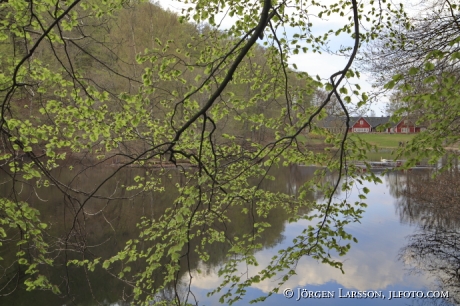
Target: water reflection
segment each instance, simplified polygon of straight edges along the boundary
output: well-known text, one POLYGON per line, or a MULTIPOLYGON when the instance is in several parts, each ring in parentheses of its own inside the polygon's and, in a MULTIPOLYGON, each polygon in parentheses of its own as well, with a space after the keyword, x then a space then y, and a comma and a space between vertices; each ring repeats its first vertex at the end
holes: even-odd
MULTIPOLYGON (((112 184, 107 184, 100 191, 100 195, 110 195, 113 200, 104 200, 92 199, 87 203, 78 219, 74 220, 75 211, 79 209, 78 202, 63 196, 56 188, 37 188, 37 184, 25 182, 21 185, 16 184, 19 200, 27 200, 32 206, 40 207, 41 220, 49 224, 46 232, 48 241, 52 247, 54 262, 53 268, 40 267, 40 273, 46 276, 59 286, 61 294, 55 295, 47 291, 39 291, 25 292, 22 283, 27 277, 18 265, 4 265, 14 261, 16 249, 14 240, 5 242, 0 250, 0 256, 4 258, 0 271, 0 295, 0 305, 63 305, 67 304, 80 305, 128 305, 131 298, 132 284, 119 280, 114 271, 98 268, 93 272, 83 268, 64 264, 70 259, 80 259, 109 258, 126 245, 126 240, 138 238, 136 226, 142 216, 158 217, 172 201, 176 195, 172 192, 155 194, 147 192, 143 193, 130 192, 120 186, 131 184, 133 177, 140 175, 151 175, 143 169, 126 168, 112 179, 112 184)), ((90 174, 82 172, 77 175, 79 169, 75 167, 73 171, 60 169, 56 175, 71 188, 82 190, 91 190, 101 180, 114 171, 112 167, 102 167, 90 174)), ((10 194, 12 189, 7 175, 1 177, 0 194, 5 195, 10 194)), ((179 182, 181 178, 172 171, 170 179, 163 182, 166 187, 179 182)), ((143 267, 133 266, 133 272, 143 267)))
MULTIPOLYGON (((297 267, 296 271, 297 275, 293 276, 284 286, 292 288, 318 288, 318 290, 335 290, 337 293, 339 288, 346 288, 358 290, 385 290, 395 284, 399 290, 402 284, 416 288, 422 288, 430 284, 423 278, 407 276, 401 264, 397 260, 397 255, 405 236, 411 233, 412 229, 407 226, 402 226, 394 215, 393 198, 383 196, 387 190, 383 184, 368 186, 372 191, 368 199, 370 205, 360 224, 350 226, 349 232, 359 239, 359 244, 354 244, 348 254, 343 258, 345 274, 336 269, 323 264, 309 258, 304 258, 297 267)), ((276 255, 279 249, 287 246, 297 234, 309 225, 305 220, 292 224, 287 224, 285 234, 286 240, 276 247, 256 254, 261 267, 269 263, 272 256, 276 255)), ((216 273, 203 277, 196 275, 194 285, 200 288, 209 289, 220 280, 216 273)), ((264 281, 254 286, 263 293, 269 293, 273 286, 273 281, 264 281)), ((349 201, 353 201, 358 197, 352 195, 349 201)), ((326 302, 315 300, 315 305, 326 302)), ((287 300, 282 303, 290 303, 295 301, 287 300)), ((340 300, 341 305, 347 301, 340 300)), ((257 273, 254 268, 251 273, 257 273)))
MULTIPOLYGON (((304 258, 297 267, 295 276, 286 282, 285 287, 312 290, 330 290, 338 294, 340 290, 381 291, 387 297, 383 301, 350 299, 318 300, 308 301, 317 305, 360 305, 379 305, 440 305, 457 304, 460 284, 458 277, 460 252, 460 240, 457 234, 458 210, 453 211, 453 202, 443 201, 444 205, 436 205, 435 197, 428 201, 430 209, 417 200, 422 199, 428 200, 425 195, 430 193, 426 180, 430 179, 431 173, 423 170, 408 172, 387 172, 382 179, 385 184, 377 185, 364 183, 371 191, 367 201, 369 206, 360 224, 351 225, 348 231, 360 240, 343 259, 345 274, 336 269, 317 262, 309 258, 304 258), (419 291, 436 290, 449 291, 449 299, 394 299, 388 300, 390 292, 405 290, 419 291), (440 226, 429 228, 426 224, 439 224, 454 226, 449 231, 439 232, 440 226), (424 196, 418 192, 416 184, 427 192, 424 196), (417 229, 421 224, 425 224, 422 231, 417 229), (416 267, 419 273, 409 273, 416 267), (446 211, 437 211, 437 209, 449 209, 446 211), (416 198, 412 193, 421 196, 416 198)), ((289 245, 296 234, 309 225, 305 220, 292 224, 287 224, 285 232, 286 239, 275 247, 258 253, 257 258, 261 266, 269 263, 272 256, 276 255, 278 250, 289 245)), ((204 292, 211 290, 220 279, 215 271, 204 275, 195 275, 194 287, 204 292)), ((273 281, 265 281, 255 285, 249 296, 255 297, 269 293, 273 286, 273 281)), ((297 304, 296 300, 287 300, 280 295, 276 295, 264 303, 269 305, 286 304, 297 304)), ((460 189, 455 185, 451 185, 451 192, 436 185, 435 189, 440 191, 450 200, 460 189)), ((203 293, 200 298, 206 303, 214 304, 216 299, 208 299, 203 293)), ((447 184, 439 177, 434 181, 443 186, 447 184)), ((357 198, 357 194, 350 194, 348 200, 353 201, 357 198)), ((248 272, 254 274, 259 271, 254 267, 248 272)), ((456 184, 460 181, 454 177, 456 184)), ((249 299, 240 304, 245 305, 249 299)))
MULTIPOLYGON (((369 206, 359 224, 349 225, 349 232, 359 240, 345 257, 339 258, 343 261, 345 273, 308 258, 302 259, 297 266, 296 273, 283 287, 306 288, 310 290, 331 290, 337 292, 339 288, 350 290, 381 290, 386 293, 391 290, 421 290, 439 288, 449 290, 452 302, 459 303, 460 241, 459 237, 460 211, 457 198, 460 187, 458 174, 447 173, 445 177, 432 180, 428 171, 415 171, 409 173, 391 172, 382 177, 384 184, 377 185, 365 182, 365 186, 371 190, 367 200, 369 206), (407 275, 404 265, 420 273, 407 275), (435 285, 429 275, 435 278, 435 285)), ((170 206, 176 196, 173 192, 145 192, 138 194, 119 187, 130 184, 132 177, 156 175, 142 169, 128 168, 117 174, 101 193, 114 196, 111 201, 92 199, 85 208, 84 214, 75 229, 70 230, 72 211, 78 208, 54 189, 38 189, 31 185, 24 185, 20 196, 41 206, 43 220, 52 224, 47 233, 57 245, 55 249, 56 263, 55 268, 42 271, 60 285, 62 295, 56 296, 48 292, 24 292, 21 288, 0 299, 0 303, 6 305, 60 305, 72 303, 76 305, 126 305, 132 300, 132 283, 116 278, 120 268, 116 266, 111 270, 98 269, 92 273, 81 268, 63 266, 63 256, 81 259, 113 256, 127 241, 138 237, 136 226, 142 216, 158 218, 166 208, 170 206), (59 243, 69 231, 73 238, 64 253, 59 243)), ((192 291, 195 296, 190 295, 185 265, 179 276, 183 275, 183 283, 174 290, 167 288, 158 296, 158 300, 173 300, 177 294, 184 300, 201 305, 217 305, 218 296, 207 297, 206 293, 216 287, 220 280, 217 271, 225 260, 230 246, 223 242, 207 248, 210 258, 205 264, 196 256, 191 256, 188 264, 193 274, 192 291)), ((298 234, 310 224, 306 220, 288 224, 289 214, 281 209, 277 209, 268 215, 265 221, 271 224, 259 241, 263 245, 256 255, 260 267, 267 265, 279 249, 287 247, 298 234)), ((274 169, 275 181, 265 181, 261 188, 298 195, 304 183, 313 177, 313 173, 317 168, 290 165, 287 169, 274 169)), ((228 236, 237 235, 251 231, 256 220, 234 209, 227 212, 230 222, 226 224, 228 236)), ((403 305, 417 301, 397 300, 380 300, 335 299, 308 301, 316 305, 338 304, 363 305, 403 305)), ((15 266, 2 266, 1 270, 0 289, 2 294, 8 293, 26 276, 15 266)), ((74 175, 65 171, 60 174, 63 181, 66 177, 81 189, 90 189, 94 182, 106 176, 112 169, 103 167, 99 172, 93 171, 91 176, 84 174, 74 179, 74 175)), ((252 298, 266 294, 274 287, 271 279, 257 284, 248 291, 248 299, 241 302, 243 306, 252 298)), ((183 177, 174 171, 170 171, 169 179, 163 180, 162 185, 167 190, 176 190, 167 187, 182 183, 183 177)), ((273 305, 291 303, 297 305, 296 300, 287 300, 280 295, 274 295, 264 304, 273 305)), ((0 256, 5 258, 5 263, 14 258, 14 253, 6 243, 0 250, 0 256)), ((257 267, 241 267, 242 273, 254 274, 258 272, 257 267)), ((322 199, 319 192, 309 192, 308 197, 312 200, 322 199)), ((0 187, 1 194, 7 194, 11 187, 6 183, 0 187)), ((350 203, 359 199, 356 192, 348 195, 350 203)), ((323 183, 334 180, 334 175, 329 172, 323 183)), ((143 269, 142 263, 133 267, 133 273, 143 269)), ((311 213, 305 207, 301 214, 311 213)))
MULTIPOLYGON (((47 230, 49 242, 53 244, 54 269, 43 268, 40 272, 59 285, 62 294, 56 296, 46 291, 25 292, 22 283, 27 277, 17 264, 0 266, 0 295, 0 304, 11 305, 61 305, 71 303, 77 305, 107 305, 129 303, 132 299, 132 287, 135 280, 127 278, 123 281, 117 277, 122 267, 115 265, 108 271, 97 267, 94 273, 80 267, 66 265, 67 260, 78 259, 110 258, 126 245, 126 241, 138 238, 139 232, 136 225, 144 215, 152 219, 160 217, 166 208, 170 207, 177 195, 173 186, 184 184, 184 176, 170 169, 163 177, 161 185, 167 192, 145 191, 147 192, 128 191, 121 186, 131 184, 134 177, 145 177, 155 175, 155 171, 148 171, 138 168, 125 168, 114 176, 100 191, 100 195, 110 196, 112 200, 91 199, 83 208, 79 218, 74 219, 75 212, 80 208, 78 202, 65 197, 55 188, 37 188, 36 184, 23 183, 15 185, 19 200, 26 200, 33 206, 40 207, 42 221, 51 225, 47 230)), ((303 182, 311 178, 313 169, 290 167, 288 171, 284 169, 274 169, 272 173, 277 179, 276 181, 263 181, 261 188, 275 192, 287 192, 296 194, 303 182)), ((70 187, 79 190, 90 190, 101 180, 107 177, 115 170, 111 167, 100 167, 98 171, 80 172, 76 166, 72 171, 59 169, 60 173, 53 173, 70 187)), ((263 239, 259 238, 255 243, 261 243, 263 249, 272 248, 284 240, 286 221, 290 216, 280 207, 270 212, 263 220, 271 225, 264 233, 263 239)), ((188 261, 183 263, 179 276, 183 275, 188 269, 197 270, 200 266, 204 274, 212 270, 224 261, 231 246, 225 243, 215 243, 205 251, 211 256, 204 267, 193 252, 188 261)), ((225 224, 226 236, 231 237, 251 232, 255 222, 260 222, 259 217, 241 213, 238 207, 228 209, 226 217, 232 221, 225 224)), ((5 259, 2 263, 15 262, 15 240, 4 243, 0 250, 0 256, 5 259)), ((178 286, 180 292, 167 288, 158 296, 158 300, 169 300, 175 298, 176 293, 185 299, 189 291, 178 286)), ((8 175, 1 176, 0 194, 11 194, 12 187, 8 175)), ((145 268, 142 263, 135 263, 132 268, 131 275, 145 268)), ((160 280, 161 273, 151 276, 160 280)), ((198 245, 201 241, 191 241, 198 245)), ((144 243, 143 248, 150 247, 144 243)), ((314 199, 313 193, 309 198, 314 199)), ((187 286, 187 281, 182 287, 187 286)))
POLYGON ((397 202, 397 208, 402 222, 406 222, 417 225, 417 231, 412 235, 408 237, 408 245, 401 250, 400 258, 414 272, 425 272, 435 277, 437 285, 441 290, 449 291, 451 300, 456 304, 460 304, 460 193, 460 172, 456 170, 442 173, 435 177, 425 174, 410 177, 397 202))

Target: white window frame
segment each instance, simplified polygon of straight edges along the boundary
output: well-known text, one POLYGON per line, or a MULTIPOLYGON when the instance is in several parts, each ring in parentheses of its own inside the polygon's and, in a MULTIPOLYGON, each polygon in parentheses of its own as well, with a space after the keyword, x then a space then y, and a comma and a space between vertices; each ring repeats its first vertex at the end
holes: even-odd
POLYGON ((360 133, 367 133, 369 132, 369 128, 353 128, 353 132, 360 133))

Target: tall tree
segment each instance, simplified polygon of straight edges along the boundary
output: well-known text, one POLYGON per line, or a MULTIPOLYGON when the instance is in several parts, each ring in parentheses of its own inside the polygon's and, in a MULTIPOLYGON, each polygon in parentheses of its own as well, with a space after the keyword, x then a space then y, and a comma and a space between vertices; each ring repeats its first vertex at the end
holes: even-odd
MULTIPOLYGON (((427 128, 425 132, 418 135, 405 148, 401 149, 400 154, 405 154, 411 159, 411 163, 415 163, 428 156, 434 162, 446 153, 445 148, 457 146, 460 139, 460 106, 458 93, 460 48, 459 43, 459 3, 455 1, 434 1, 424 6, 417 14, 413 13, 412 17, 402 26, 397 25, 386 31, 388 32, 372 43, 363 57, 365 66, 375 77, 375 83, 381 89, 390 92, 393 102, 390 104, 395 122, 407 115, 417 119, 417 124, 427 128), (415 151, 422 153, 415 156, 410 157, 410 153, 415 151)), ((445 167, 449 167, 453 164, 449 163, 445 167)))

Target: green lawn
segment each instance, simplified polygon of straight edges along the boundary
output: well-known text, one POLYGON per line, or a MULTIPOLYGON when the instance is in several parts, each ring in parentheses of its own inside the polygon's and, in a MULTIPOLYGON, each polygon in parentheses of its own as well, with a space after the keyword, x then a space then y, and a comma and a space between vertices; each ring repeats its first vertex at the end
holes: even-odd
MULTIPOLYGON (((351 133, 347 136, 353 139, 354 138, 360 138, 366 141, 371 144, 383 149, 391 149, 398 148, 400 142, 406 142, 411 140, 417 134, 398 134, 376 133, 351 133)), ((299 139, 306 142, 310 144, 324 144, 324 137, 320 136, 313 136, 306 137, 303 135, 299 135, 299 139)))
POLYGON ((409 141, 416 135, 414 134, 387 134, 381 133, 369 134, 361 133, 363 134, 354 133, 350 135, 353 138, 358 137, 380 148, 397 148, 400 142, 404 142, 409 141))

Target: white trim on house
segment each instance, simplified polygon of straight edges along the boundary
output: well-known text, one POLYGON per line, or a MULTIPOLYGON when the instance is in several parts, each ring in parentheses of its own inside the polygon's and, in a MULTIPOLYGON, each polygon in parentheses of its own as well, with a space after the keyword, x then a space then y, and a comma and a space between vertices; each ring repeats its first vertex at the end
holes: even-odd
POLYGON ((371 130, 369 128, 353 128, 353 132, 367 133, 371 130))

